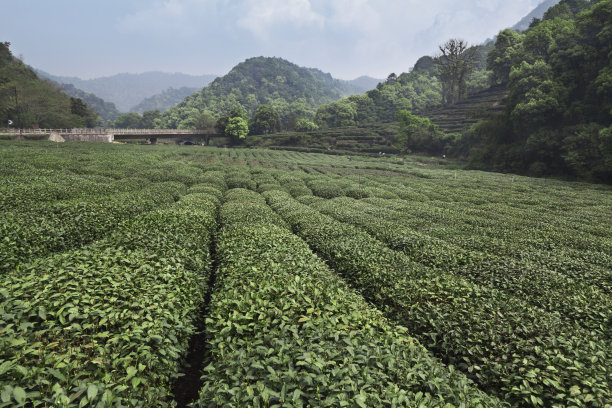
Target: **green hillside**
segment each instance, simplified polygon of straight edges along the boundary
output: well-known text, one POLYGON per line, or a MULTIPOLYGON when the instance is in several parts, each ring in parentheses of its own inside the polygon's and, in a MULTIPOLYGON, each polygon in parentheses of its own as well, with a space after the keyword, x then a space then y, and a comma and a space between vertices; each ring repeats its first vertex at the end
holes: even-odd
POLYGON ((349 97, 318 108, 315 120, 320 128, 343 128, 398 119, 401 124, 396 146, 405 153, 416 152, 438 155, 445 154, 469 159, 472 168, 536 175, 552 175, 608 182, 612 179, 612 17, 612 0, 562 0, 550 8, 522 34, 510 29, 501 31, 494 42, 464 50, 472 69, 459 86, 445 79, 444 70, 453 62, 445 56, 421 58, 410 73, 392 74, 374 89, 363 95, 349 97), (456 92, 448 93, 450 86, 456 86, 456 92))
MULTIPOLYGON (((394 121, 398 110, 410 110, 418 113, 426 110, 444 105, 446 101, 445 86, 441 73, 440 65, 432 56, 422 56, 411 70, 398 75, 391 73, 386 80, 379 83, 375 88, 362 95, 355 95, 318 108, 315 120, 319 126, 329 128, 360 125, 380 121, 394 121)), ((459 99, 467 98, 471 94, 476 93, 489 87, 488 72, 486 68, 486 58, 493 45, 492 44, 469 47, 468 52, 473 55, 470 64, 470 69, 466 81, 466 88, 459 94, 459 99)))
POLYGON ((13 123, 12 127, 17 127, 20 121, 24 129, 36 125, 42 128, 56 128, 89 127, 97 125, 98 117, 81 99, 73 98, 63 93, 60 88, 46 81, 40 79, 34 71, 12 55, 9 42, 0 42, 0 127, 6 127, 11 119, 13 123))
POLYGON ((284 121, 293 116, 312 116, 319 106, 329 103, 351 94, 354 87, 349 83, 335 79, 330 75, 316 69, 304 68, 279 58, 258 57, 249 59, 235 66, 228 74, 213 81, 210 85, 188 97, 176 106, 162 115, 163 127, 179 128, 187 126, 200 111, 209 111, 215 118, 226 114, 234 107, 241 106, 250 117, 260 105, 272 105, 284 121))

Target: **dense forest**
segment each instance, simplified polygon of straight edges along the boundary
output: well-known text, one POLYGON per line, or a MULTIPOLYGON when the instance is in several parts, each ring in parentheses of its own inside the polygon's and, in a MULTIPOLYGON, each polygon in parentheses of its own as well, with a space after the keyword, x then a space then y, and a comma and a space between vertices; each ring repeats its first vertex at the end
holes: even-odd
POLYGON ((12 126, 16 127, 20 124, 25 128, 36 126, 43 128, 57 128, 90 127, 95 126, 100 119, 94 112, 82 99, 71 97, 62 92, 60 88, 50 82, 40 79, 34 71, 12 55, 9 42, 0 42, 0 122, 2 127, 7 126, 10 121, 14 122, 12 126))
POLYGON ((549 9, 542 20, 534 20, 529 30, 523 33, 506 30, 501 32, 488 58, 488 67, 493 73, 493 81, 506 85, 510 93, 503 114, 477 124, 463 139, 457 147, 460 153, 467 153, 474 167, 516 172, 527 172, 534 175, 565 174, 588 179, 612 181, 612 0, 593 1, 579 0, 562 0, 559 4, 549 9))
POLYGON ((329 103, 356 92, 356 86, 350 82, 335 79, 320 70, 300 67, 280 58, 257 57, 249 59, 237 65, 225 76, 218 78, 205 88, 188 97, 175 107, 163 113, 161 127, 192 128, 198 114, 206 113, 216 117, 226 115, 234 108, 243 108, 248 116, 252 116, 260 105, 271 105, 285 124, 294 124, 300 118, 312 117, 319 106, 329 103))

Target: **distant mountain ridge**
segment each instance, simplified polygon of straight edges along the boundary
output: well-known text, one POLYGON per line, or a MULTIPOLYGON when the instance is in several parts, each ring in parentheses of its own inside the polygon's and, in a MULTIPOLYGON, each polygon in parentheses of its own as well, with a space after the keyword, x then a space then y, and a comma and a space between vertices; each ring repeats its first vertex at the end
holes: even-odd
POLYGON ((534 18, 541 19, 549 8, 558 4, 561 0, 546 0, 541 3, 533 10, 526 16, 521 19, 518 23, 511 27, 512 30, 519 31, 524 31, 528 29, 531 23, 534 18))
POLYGON ((254 57, 238 64, 227 74, 216 79, 206 87, 184 99, 181 103, 165 112, 162 117, 166 127, 190 127, 194 122, 194 117, 203 111, 207 111, 215 117, 219 117, 228 113, 232 108, 240 106, 251 116, 260 105, 272 105, 282 118, 312 116, 318 107, 347 96, 363 92, 364 87, 363 83, 379 81, 375 79, 359 78, 355 82, 336 79, 318 69, 302 67, 280 58, 254 57))
POLYGON ((41 76, 62 84, 70 84, 86 92, 91 93, 106 101, 114 103, 120 111, 127 112, 145 99, 161 93, 171 88, 178 88, 187 87, 200 89, 215 79, 217 75, 201 75, 197 76, 179 73, 147 72, 139 74, 122 73, 111 76, 85 80, 74 77, 57 76, 38 70, 37 73, 41 76))
POLYGON ((355 79, 346 81, 348 83, 353 87, 355 91, 354 94, 360 94, 372 89, 376 87, 379 83, 384 81, 383 79, 379 79, 367 76, 361 76, 355 79))
POLYGON ((113 122, 121 113, 112 102, 107 102, 93 94, 89 93, 77 88, 71 84, 61 84, 46 78, 46 80, 59 87, 63 92, 72 97, 81 99, 86 103, 88 107, 92 108, 99 117, 106 123, 113 122))
POLYGON ((200 89, 199 88, 189 87, 182 87, 177 89, 171 87, 158 94, 152 96, 144 99, 137 105, 131 108, 129 112, 134 112, 142 114, 146 111, 156 110, 163 112, 176 105, 184 99, 200 89))

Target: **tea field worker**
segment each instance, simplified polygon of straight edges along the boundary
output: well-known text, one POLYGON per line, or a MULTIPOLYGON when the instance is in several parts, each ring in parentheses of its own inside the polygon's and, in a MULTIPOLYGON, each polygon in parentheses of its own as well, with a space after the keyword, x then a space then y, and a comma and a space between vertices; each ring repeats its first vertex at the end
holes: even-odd
POLYGON ((444 153, 442 156, 443 159, 446 159, 446 155, 444 153))

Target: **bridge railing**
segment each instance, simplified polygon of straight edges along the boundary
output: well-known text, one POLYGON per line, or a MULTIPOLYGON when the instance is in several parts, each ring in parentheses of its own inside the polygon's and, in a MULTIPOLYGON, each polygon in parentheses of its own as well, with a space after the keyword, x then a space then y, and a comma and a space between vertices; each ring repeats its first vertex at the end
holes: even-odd
POLYGON ((58 131, 60 130, 52 129, 41 129, 43 128, 35 129, 27 129, 3 128, 5 129, 0 129, 0 134, 13 134, 15 135, 24 134, 28 135, 33 134, 48 134, 52 132, 53 131, 58 131))
POLYGON ((159 135, 168 134, 181 134, 190 135, 205 134, 208 132, 201 130, 173 129, 123 129, 115 128, 113 129, 106 129, 107 134, 131 134, 129 135, 137 134, 150 135, 161 134, 159 135))
POLYGON ((83 128, 61 129, 49 129, 45 128, 35 129, 22 129, 7 128, 3 129, 0 129, 0 134, 7 134, 16 135, 23 134, 27 135, 38 134, 49 134, 53 132, 61 134, 82 134, 93 135, 97 134, 110 135, 155 135, 180 134, 188 135, 213 134, 215 131, 192 130, 180 129, 142 129, 120 128, 83 128))

